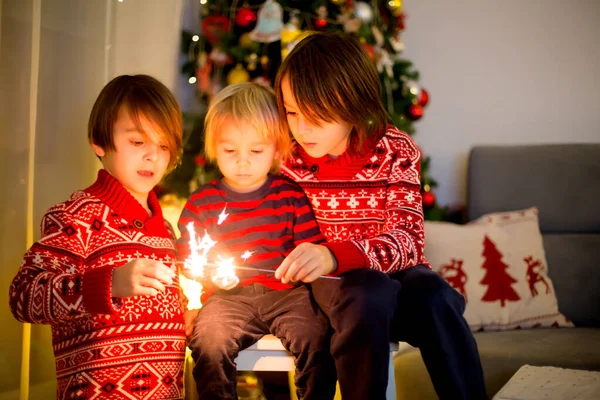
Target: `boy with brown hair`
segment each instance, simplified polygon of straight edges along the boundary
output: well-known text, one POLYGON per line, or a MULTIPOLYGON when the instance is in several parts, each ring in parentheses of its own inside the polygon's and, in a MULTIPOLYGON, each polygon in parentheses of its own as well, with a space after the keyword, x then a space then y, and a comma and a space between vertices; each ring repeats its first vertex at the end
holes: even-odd
POLYGON ((73 193, 67 201, 51 207, 41 221, 41 237, 25 254, 20 268, 10 287, 10 309, 18 321, 51 325, 58 383, 57 398, 164 399, 183 399, 183 371, 185 352, 185 337, 178 279, 174 269, 169 267, 176 257, 173 231, 164 219, 156 196, 152 190, 166 172, 177 164, 182 138, 181 113, 174 96, 162 83, 146 75, 122 76, 113 79, 101 91, 91 111, 88 128, 88 139, 93 150, 103 164, 96 181, 87 188, 73 193))
POLYGON ((420 188, 420 150, 408 135, 388 123, 389 118, 381 100, 381 85, 376 68, 356 38, 344 34, 317 32, 300 41, 281 64, 275 83, 279 110, 296 142, 293 154, 282 168, 283 173, 298 183, 310 199, 319 225, 328 242, 321 244, 307 244, 292 251, 278 269, 276 275, 284 282, 312 282, 315 274, 341 275, 340 281, 319 279, 310 284, 314 298, 328 317, 334 330, 330 349, 335 360, 342 397, 346 399, 384 399, 388 378, 389 340, 407 342, 420 349, 438 396, 443 399, 487 399, 476 342, 463 316, 466 300, 440 276, 431 270, 424 254, 424 221, 420 188))

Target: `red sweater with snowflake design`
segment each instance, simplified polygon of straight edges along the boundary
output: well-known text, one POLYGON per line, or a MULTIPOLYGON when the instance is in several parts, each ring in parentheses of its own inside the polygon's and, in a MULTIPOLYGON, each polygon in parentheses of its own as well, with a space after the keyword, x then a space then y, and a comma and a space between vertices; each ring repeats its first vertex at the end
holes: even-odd
POLYGON ((175 256, 175 242, 170 226, 165 222, 156 196, 151 192, 148 201, 153 216, 149 217, 146 211, 117 180, 102 169, 95 184, 84 190, 75 192, 68 200, 53 207, 44 215, 41 225, 41 238, 25 254, 20 268, 10 287, 9 299, 11 311, 20 322, 51 324, 58 384, 57 398, 96 399, 183 399, 183 370, 186 346, 179 285, 177 281, 155 297, 142 296, 119 299, 111 298, 112 270, 137 258, 159 259, 171 267, 175 256))
POLYGON ((369 268, 390 274, 420 264, 428 264, 424 256, 424 221, 420 188, 420 151, 411 138, 405 133, 392 126, 388 125, 385 133, 377 140, 369 139, 363 144, 361 154, 352 155, 346 152, 336 158, 325 156, 317 159, 310 156, 297 144, 293 155, 282 169, 283 173, 298 183, 303 189, 310 200, 321 231, 327 239, 326 245, 336 258, 338 265, 334 274, 339 275, 352 269, 369 268))

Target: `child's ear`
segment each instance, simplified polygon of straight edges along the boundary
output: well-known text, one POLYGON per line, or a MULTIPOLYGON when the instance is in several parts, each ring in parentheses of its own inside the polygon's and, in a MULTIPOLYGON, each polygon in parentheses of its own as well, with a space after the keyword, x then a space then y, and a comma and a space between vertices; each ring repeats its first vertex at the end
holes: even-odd
POLYGON ((90 143, 90 145, 96 155, 101 158, 102 157, 106 154, 105 150, 101 147, 93 143, 90 143))

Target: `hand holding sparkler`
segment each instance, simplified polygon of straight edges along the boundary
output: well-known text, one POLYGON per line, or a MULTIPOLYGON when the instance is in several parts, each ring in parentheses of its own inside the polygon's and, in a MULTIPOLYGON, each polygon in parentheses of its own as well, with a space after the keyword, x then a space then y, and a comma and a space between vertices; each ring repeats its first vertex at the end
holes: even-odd
POLYGON ((160 292, 165 292, 165 285, 172 285, 175 277, 175 272, 161 262, 147 259, 137 259, 114 269, 112 277, 112 297, 122 298, 142 295, 155 296, 160 292))
POLYGON ((283 283, 300 281, 305 282, 311 282, 332 272, 337 268, 337 262, 329 249, 324 246, 305 242, 300 244, 288 255, 277 269, 275 273, 276 278, 280 279, 283 283))

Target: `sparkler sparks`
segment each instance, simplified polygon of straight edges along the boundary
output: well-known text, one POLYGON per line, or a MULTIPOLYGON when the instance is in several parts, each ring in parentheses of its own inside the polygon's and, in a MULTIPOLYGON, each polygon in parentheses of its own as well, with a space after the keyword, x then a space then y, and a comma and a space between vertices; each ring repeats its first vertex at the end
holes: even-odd
POLYGON ((221 259, 217 264, 216 274, 212 278, 213 283, 219 287, 223 289, 228 290, 234 288, 239 283, 239 279, 236 274, 234 270, 234 258, 230 258, 225 260, 221 259))
POLYGON ((255 252, 253 252, 246 250, 241 256, 241 258, 245 261, 243 262, 247 261, 247 259, 255 252))
POLYGON ((229 214, 225 212, 227 207, 226 204, 224 208, 222 211, 219 215, 219 216, 218 220, 217 225, 221 225, 229 215, 229 214))
MULTIPOLYGON (((189 236, 190 255, 184 262, 184 269, 188 270, 194 278, 208 278, 208 275, 212 275, 211 280, 217 287, 228 290, 234 287, 239 283, 239 279, 235 273, 234 268, 234 258, 224 260, 220 258, 216 263, 211 265, 213 268, 208 269, 208 253, 214 246, 217 242, 211 239, 207 231, 199 241, 195 231, 193 221, 186 226, 189 236), (207 274, 207 272, 212 272, 212 274, 207 274)), ((200 288, 186 282, 190 294, 184 287, 184 292, 188 298, 200 298, 200 288)), ((227 216, 224 208, 219 219, 224 215, 227 216)), ((191 309, 189 304, 187 308, 191 309)))

